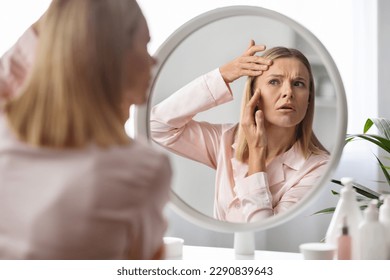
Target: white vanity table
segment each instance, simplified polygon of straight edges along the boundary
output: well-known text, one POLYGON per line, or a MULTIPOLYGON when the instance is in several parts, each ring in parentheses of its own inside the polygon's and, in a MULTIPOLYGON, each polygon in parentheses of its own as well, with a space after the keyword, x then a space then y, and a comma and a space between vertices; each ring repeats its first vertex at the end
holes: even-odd
POLYGON ((256 250, 253 255, 236 255, 234 248, 205 247, 201 246, 193 246, 183 245, 183 253, 181 257, 177 258, 172 258, 169 260, 303 260, 303 256, 299 253, 283 252, 268 251, 256 250))

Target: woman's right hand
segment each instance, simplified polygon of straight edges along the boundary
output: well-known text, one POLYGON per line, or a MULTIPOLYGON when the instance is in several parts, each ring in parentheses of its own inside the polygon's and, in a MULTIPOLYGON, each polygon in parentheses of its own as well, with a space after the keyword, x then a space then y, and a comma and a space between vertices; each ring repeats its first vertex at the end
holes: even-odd
POLYGON ((268 143, 267 138, 264 122, 264 114, 261 110, 257 110, 258 105, 261 97, 261 93, 259 89, 256 89, 255 93, 247 104, 244 109, 242 120, 240 124, 244 132, 247 142, 249 151, 248 166, 248 176, 258 172, 265 172, 266 166, 266 155, 268 143))
POLYGON ((243 76, 257 76, 262 75, 263 71, 267 70, 272 63, 270 60, 254 55, 258 52, 264 51, 267 48, 263 45, 255 45, 254 39, 253 41, 252 39, 247 49, 242 55, 230 62, 220 67, 220 72, 224 81, 228 84, 243 76))

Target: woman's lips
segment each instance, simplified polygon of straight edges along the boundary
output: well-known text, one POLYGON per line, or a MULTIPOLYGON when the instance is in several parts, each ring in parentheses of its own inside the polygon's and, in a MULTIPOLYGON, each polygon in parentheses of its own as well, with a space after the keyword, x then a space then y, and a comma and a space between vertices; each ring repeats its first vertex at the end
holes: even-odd
POLYGON ((277 110, 282 111, 290 112, 291 111, 295 111, 295 107, 291 104, 288 104, 286 103, 282 105, 277 108, 277 110))

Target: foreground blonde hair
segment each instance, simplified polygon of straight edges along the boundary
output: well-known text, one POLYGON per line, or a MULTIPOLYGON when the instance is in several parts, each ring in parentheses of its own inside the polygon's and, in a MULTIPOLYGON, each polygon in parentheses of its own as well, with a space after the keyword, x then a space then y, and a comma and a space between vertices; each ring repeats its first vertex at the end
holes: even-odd
POLYGON ((36 57, 33 69, 21 92, 20 97, 8 103, 5 108, 10 126, 21 140, 33 145, 59 148, 74 147, 82 147, 92 142, 103 147, 115 144, 129 144, 129 139, 124 130, 125 119, 121 105, 123 99, 125 80, 124 68, 125 54, 130 49, 134 35, 142 14, 135 0, 53 0, 47 12, 41 29, 36 57))
MULTIPOLYGON (((326 150, 316 137, 312 129, 314 115, 315 101, 315 89, 313 76, 310 64, 306 57, 299 51, 293 48, 275 47, 268 50, 261 56, 267 59, 274 60, 280 58, 294 58, 302 62, 307 69, 309 74, 309 102, 307 111, 305 116, 301 123, 297 125, 296 134, 296 141, 298 142, 302 155, 306 158, 312 153, 317 154, 328 153, 326 150)), ((236 158, 241 161, 244 162, 249 158, 249 151, 246 137, 240 125, 237 134, 237 141, 236 158)), ((254 93, 254 84, 257 77, 248 77, 245 87, 241 105, 241 119, 245 107, 254 93)))

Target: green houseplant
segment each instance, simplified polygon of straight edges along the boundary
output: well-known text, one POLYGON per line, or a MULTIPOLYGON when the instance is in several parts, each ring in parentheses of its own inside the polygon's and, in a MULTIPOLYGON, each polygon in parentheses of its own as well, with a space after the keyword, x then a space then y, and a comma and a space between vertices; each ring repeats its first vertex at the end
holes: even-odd
MULTIPOLYGON (((380 159, 378 155, 373 155, 380 167, 384 175, 388 189, 389 190, 386 191, 390 193, 390 173, 389 175, 390 166, 386 165, 384 160, 390 160, 390 120, 383 118, 368 118, 364 126, 363 133, 359 134, 350 134, 346 136, 346 144, 356 140, 362 140, 367 141, 376 145, 386 153, 384 159, 380 159), (371 134, 367 132, 374 126, 378 129, 378 134, 371 134)), ((361 208, 364 209, 372 199, 376 199, 380 202, 378 206, 382 203, 381 194, 373 190, 368 187, 362 185, 355 182, 354 187, 359 196, 358 195, 358 199, 361 203, 361 208)), ((335 211, 335 207, 330 207, 319 211, 313 214, 321 214, 332 213, 335 211)), ((332 180, 332 183, 342 186, 341 182, 338 180, 332 180)), ((339 195, 339 191, 332 190, 332 195, 339 195)))

